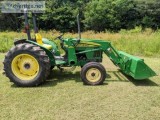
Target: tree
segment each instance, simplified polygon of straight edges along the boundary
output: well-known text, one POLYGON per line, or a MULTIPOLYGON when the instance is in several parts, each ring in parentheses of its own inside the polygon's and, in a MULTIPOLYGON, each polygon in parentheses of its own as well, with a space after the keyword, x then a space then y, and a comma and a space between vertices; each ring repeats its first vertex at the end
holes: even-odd
MULTIPOLYGON (((42 24, 40 24, 41 29, 42 28, 49 29, 54 29, 59 30, 64 32, 69 31, 77 31, 76 15, 77 15, 80 8, 81 8, 81 11, 83 11, 83 6, 85 2, 87 2, 87 0, 85 1, 80 0, 76 1, 78 0, 49 0, 51 1, 47 1, 47 7, 46 11, 40 18, 42 24)), ((80 13, 83 14, 83 13, 84 12, 80 13)), ((83 25, 82 26, 83 28, 83 25)))
MULTIPOLYGON (((135 27, 136 26, 142 26, 143 29, 147 28, 151 28, 155 30, 159 28, 160 26, 160 4, 159 0, 151 0, 153 1, 145 0, 46 0, 46 10, 44 14, 38 14, 37 17, 38 23, 38 27, 45 30, 54 29, 64 32, 76 32, 77 30, 76 16, 79 12, 80 13, 81 23, 81 30, 91 30, 98 31, 98 32, 107 30, 112 31, 118 31, 121 29, 131 29, 135 27)), ((0 30, 14 30, 21 29, 23 25, 23 21, 19 21, 18 17, 24 15, 22 14, 4 14, 0 13, 0 30)), ((24 1, 26 0, 22 0, 20 1, 24 1)))
POLYGON ((138 14, 136 10, 134 9, 135 5, 134 1, 130 0, 93 0, 87 4, 85 14, 85 19, 84 23, 85 23, 87 29, 89 29, 97 31, 103 31, 107 30, 116 31, 120 30, 122 28, 128 29, 129 28, 134 28, 136 25, 136 21, 138 14))
POLYGON ((160 26, 160 11, 159 13, 160 9, 160 4, 159 0, 146 1, 144 0, 136 0, 137 8, 139 12, 141 15, 141 24, 144 30, 146 28, 151 28, 155 30, 159 28, 160 26))

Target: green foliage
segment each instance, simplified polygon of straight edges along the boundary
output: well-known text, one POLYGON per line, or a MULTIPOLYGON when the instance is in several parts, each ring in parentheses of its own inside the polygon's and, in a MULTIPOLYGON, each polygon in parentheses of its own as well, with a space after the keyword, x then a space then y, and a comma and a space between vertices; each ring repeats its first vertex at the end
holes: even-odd
POLYGON ((17 30, 21 28, 22 21, 21 21, 16 17, 20 17, 16 14, 4 14, 0 13, 0 31, 9 30, 17 30))
POLYGON ((84 1, 80 0, 76 1, 77 0, 50 0, 45 2, 48 4, 46 4, 47 8, 46 7, 46 12, 40 16, 39 20, 40 20, 39 24, 40 28, 45 29, 54 29, 58 30, 62 32, 67 32, 67 31, 71 32, 73 31, 77 31, 77 26, 76 17, 79 11, 80 12, 83 19, 83 14, 84 4, 89 0, 84 1))
POLYGON ((137 16, 136 10, 134 8, 135 6, 133 1, 131 0, 96 0, 92 0, 92 1, 88 3, 86 8, 85 15, 85 19, 84 21, 87 29, 89 29, 97 31, 105 31, 105 29, 115 31, 119 30, 123 28, 134 28, 136 24, 136 19, 135 19, 137 16))
POLYGON ((53 3, 53 1, 48 2, 47 7, 46 13, 41 16, 40 19, 40 24, 39 22, 40 28, 49 29, 54 29, 66 31, 69 31, 73 29, 75 25, 75 16, 72 10, 72 7, 68 5, 65 4, 68 4, 64 2, 57 1, 55 0, 53 3), (60 6, 62 7, 59 7, 60 6))
POLYGON ((160 26, 160 11, 159 13, 160 9, 160 1, 158 0, 151 0, 153 1, 145 0, 136 0, 137 8, 138 12, 139 11, 141 19, 141 24, 144 29, 149 27, 155 30, 159 28, 160 26))
MULTIPOLYGON (((132 29, 136 27, 134 26, 142 26, 142 30, 149 28, 156 30, 160 27, 160 4, 159 0, 151 0, 153 1, 145 0, 46 0, 46 12, 43 14, 39 14, 37 15, 38 23, 38 27, 41 29, 49 30, 51 29, 55 29, 62 32, 76 32, 77 30, 76 16, 79 12, 81 16, 81 27, 82 31, 88 30, 92 30, 97 32, 109 30, 110 31, 116 31, 116 32, 122 29, 132 29)), ((4 14, 0 13, 0 31, 11 30, 17 30, 22 29, 23 24, 23 20, 20 20, 18 17, 22 16, 22 14, 4 14)))
POLYGON ((0 44, 1 42, 0 47, 0 52, 6 52, 10 49, 13 44, 13 40, 11 36, 6 35, 8 34, 3 34, 1 35, 0 36, 0 44))

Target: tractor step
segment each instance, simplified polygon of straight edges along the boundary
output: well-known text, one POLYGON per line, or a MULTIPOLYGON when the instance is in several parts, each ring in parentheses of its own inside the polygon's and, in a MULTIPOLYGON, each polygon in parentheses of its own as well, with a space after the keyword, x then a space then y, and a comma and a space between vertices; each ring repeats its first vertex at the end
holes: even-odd
POLYGON ((156 76, 157 75, 148 65, 144 63, 144 60, 137 57, 131 55, 127 53, 120 51, 118 51, 119 54, 124 62, 121 66, 123 67, 122 72, 123 72, 128 75, 133 77, 133 78, 137 80, 148 79, 150 77, 156 76))
POLYGON ((61 60, 57 60, 55 61, 56 65, 61 65, 66 63, 66 61, 61 60))
POLYGON ((64 57, 60 56, 54 56, 56 65, 61 65, 66 63, 66 61, 64 57))
POLYGON ((55 60, 60 60, 64 61, 64 57, 60 56, 54 56, 55 60))

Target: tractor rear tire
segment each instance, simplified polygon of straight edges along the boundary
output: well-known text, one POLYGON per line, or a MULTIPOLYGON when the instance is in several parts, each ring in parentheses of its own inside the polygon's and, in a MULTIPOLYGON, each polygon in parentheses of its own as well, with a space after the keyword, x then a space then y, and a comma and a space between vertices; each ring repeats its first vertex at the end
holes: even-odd
POLYGON ((103 84, 104 81, 106 77, 106 71, 104 67, 99 63, 95 62, 90 62, 86 64, 82 67, 81 74, 80 73, 81 77, 82 80, 85 85, 94 85, 92 86, 96 85, 100 85, 103 84))
POLYGON ((14 47, 10 49, 5 57, 4 64, 4 70, 6 75, 10 80, 10 81, 14 83, 18 86, 25 87, 37 86, 46 80, 47 77, 50 72, 50 63, 49 59, 44 50, 43 50, 38 46, 32 44, 26 43, 22 43, 24 44, 19 44, 14 47))

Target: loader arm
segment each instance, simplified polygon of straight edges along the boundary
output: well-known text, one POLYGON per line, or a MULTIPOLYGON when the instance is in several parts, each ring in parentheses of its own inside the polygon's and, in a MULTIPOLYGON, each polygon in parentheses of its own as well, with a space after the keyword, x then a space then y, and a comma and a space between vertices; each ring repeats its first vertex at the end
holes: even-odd
POLYGON ((135 79, 137 80, 148 79, 150 77, 158 75, 146 64, 145 63, 143 59, 137 57, 121 51, 116 50, 111 44, 110 42, 99 40, 94 40, 94 42, 100 44, 103 51, 115 65, 119 67, 124 74, 131 76, 135 79))

